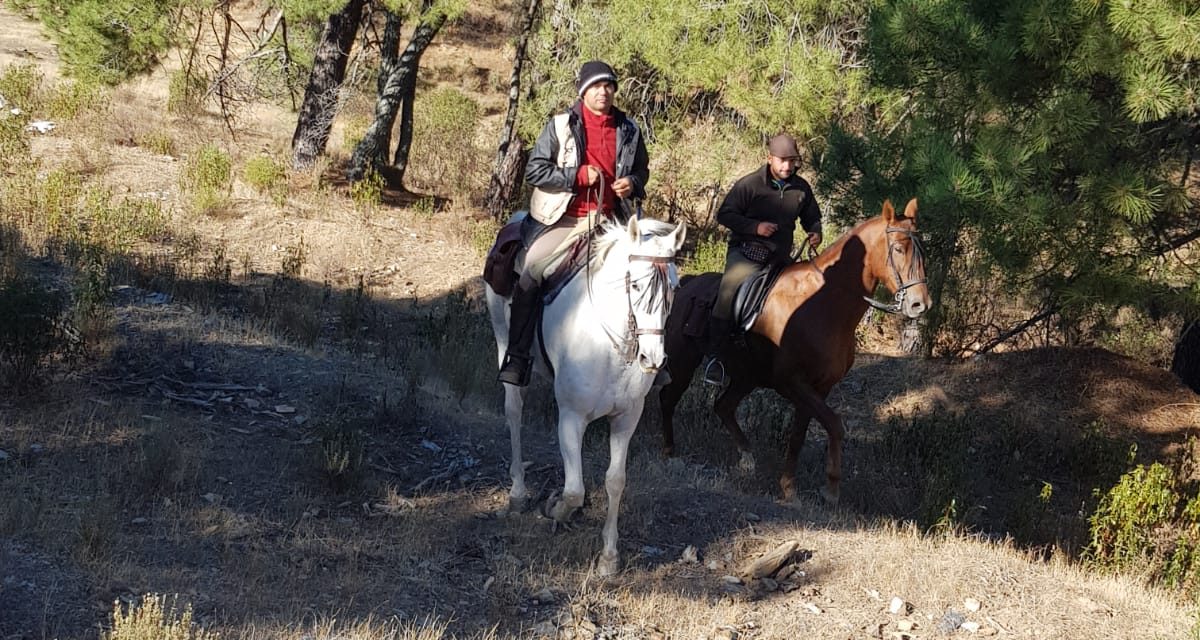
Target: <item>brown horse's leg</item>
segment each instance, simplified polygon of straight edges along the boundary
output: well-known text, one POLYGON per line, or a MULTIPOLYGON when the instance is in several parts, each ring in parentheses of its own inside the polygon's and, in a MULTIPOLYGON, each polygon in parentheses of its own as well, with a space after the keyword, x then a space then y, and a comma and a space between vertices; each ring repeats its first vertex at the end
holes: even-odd
POLYGON ((689 386, 695 369, 700 363, 699 351, 690 343, 680 342, 681 348, 669 349, 668 369, 672 381, 660 389, 659 398, 663 446, 662 454, 669 457, 675 455, 673 431, 673 419, 676 407, 689 386))
POLYGON ((805 404, 793 403, 794 413, 792 427, 785 454, 784 466, 781 474, 780 483, 784 500, 790 502, 796 499, 795 476, 797 471, 798 457, 806 439, 808 427, 813 415, 805 404))
POLYGON ((713 409, 731 435, 740 455, 739 466, 743 471, 753 471, 755 465, 749 442, 736 419, 736 410, 742 400, 754 389, 754 385, 744 382, 744 376, 735 377, 729 386, 719 395, 714 403, 713 409))
MULTIPOLYGON (((791 386, 789 397, 797 409, 797 418, 803 411, 813 416, 822 424, 828 434, 828 443, 826 463, 827 486, 822 490, 822 496, 827 503, 835 505, 839 502, 841 470, 842 449, 845 432, 844 423, 840 416, 828 406, 823 395, 804 382, 791 386)), ((795 499, 794 481, 801 441, 797 446, 789 445, 780 484, 786 500, 795 499)))

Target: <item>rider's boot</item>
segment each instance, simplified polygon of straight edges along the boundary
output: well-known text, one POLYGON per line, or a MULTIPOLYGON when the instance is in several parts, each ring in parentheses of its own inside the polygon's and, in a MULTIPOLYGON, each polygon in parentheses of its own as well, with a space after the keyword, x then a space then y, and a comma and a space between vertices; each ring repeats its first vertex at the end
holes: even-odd
POLYGON ((708 342, 706 355, 702 363, 703 371, 703 381, 707 384, 718 386, 726 385, 727 379, 724 365, 719 357, 720 352, 726 341, 731 331, 731 323, 728 319, 712 316, 709 321, 708 334, 708 342))
POLYGON ((518 284, 512 296, 509 327, 509 340, 505 357, 498 376, 500 382, 518 386, 527 386, 530 382, 532 363, 530 352, 536 327, 536 312, 540 304, 540 286, 534 285, 528 290, 518 284))

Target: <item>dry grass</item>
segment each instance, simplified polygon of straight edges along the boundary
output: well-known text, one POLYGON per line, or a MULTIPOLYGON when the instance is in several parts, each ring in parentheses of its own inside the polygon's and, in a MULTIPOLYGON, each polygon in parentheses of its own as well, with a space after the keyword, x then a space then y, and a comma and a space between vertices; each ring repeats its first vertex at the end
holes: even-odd
MULTIPOLYGON (((660 460, 655 400, 635 441, 621 523, 623 574, 602 580, 593 569, 605 507, 603 424, 591 427, 584 457, 589 500, 574 524, 556 529, 534 513, 505 515, 508 444, 494 384, 494 348, 480 313, 478 273, 492 226, 474 221, 466 196, 435 213, 420 200, 386 200, 370 217, 356 210, 333 164, 290 176, 283 205, 240 180, 245 161, 263 154, 283 158, 292 115, 264 105, 245 113, 237 142, 210 113, 183 121, 164 112, 168 69, 115 91, 104 117, 74 123, 69 136, 34 138, 32 177, 57 170, 86 186, 107 188, 114 202, 140 197, 162 203, 166 233, 138 237, 109 254, 117 282, 105 348, 76 363, 55 365, 51 383, 30 397, 0 400, 0 561, 19 581, 0 589, 0 635, 96 638, 95 625, 109 620, 113 601, 138 602, 147 593, 175 594, 193 609, 196 623, 227 638, 402 639, 546 637, 708 638, 733 629, 742 638, 890 637, 901 617, 917 622, 917 637, 931 636, 943 615, 972 597, 983 604, 968 620, 1018 638, 1180 638, 1195 633, 1195 609, 1131 576, 1096 576, 1059 554, 1020 541, 996 542, 963 533, 928 534, 909 525, 908 503, 891 495, 931 490, 890 465, 885 443, 891 416, 927 419, 942 412, 974 410, 988 428, 1010 413, 1059 434, 1100 419, 1118 436, 1168 444, 1197 424, 1188 396, 1151 369, 1102 354, 1057 353, 1013 354, 956 366, 896 359, 869 334, 863 338, 878 355, 865 357, 833 398, 851 424, 844 509, 780 506, 773 499, 784 409, 770 393, 758 394, 742 410, 761 468, 749 478, 734 471, 734 455, 697 389, 680 410, 682 459, 660 460), (219 217, 188 212, 178 186, 181 160, 214 139, 227 146, 235 169, 231 203, 219 217), (742 562, 792 538, 808 553, 795 589, 786 593, 722 582, 742 562), (320 425, 336 421, 362 431, 365 465, 360 482, 335 492, 323 470, 320 425), (887 613, 892 595, 914 606, 904 617, 887 613), (689 544, 700 551, 698 565, 676 561, 689 544)), ((480 103, 483 133, 497 127, 495 75, 505 61, 455 31, 428 54, 434 82, 470 77, 464 90, 480 103)), ((527 405, 526 450, 530 486, 544 498, 562 483, 548 388, 540 385, 527 405)), ((802 458, 800 486, 814 491, 820 483, 823 436, 815 425, 802 458)), ((54 235, 33 217, 5 218, 37 256, 54 235)), ((73 265, 18 257, 51 280, 70 282, 73 265)), ((28 24, 0 8, 0 18, 22 27, 0 36, 36 39, 28 24)), ((472 19, 490 25, 498 11, 490 6, 472 19)))

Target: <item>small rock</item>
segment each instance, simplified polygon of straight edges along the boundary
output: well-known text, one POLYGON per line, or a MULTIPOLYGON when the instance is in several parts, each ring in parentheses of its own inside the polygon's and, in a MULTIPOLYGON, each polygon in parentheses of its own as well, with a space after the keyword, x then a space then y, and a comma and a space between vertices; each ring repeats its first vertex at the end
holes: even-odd
POLYGON ((897 621, 896 626, 899 631, 906 632, 913 631, 917 626, 915 622, 911 620, 904 619, 897 621))
POLYGON ((900 614, 906 610, 906 602, 898 596, 891 599, 888 610, 890 614, 896 615, 900 614))
POLYGON ((137 525, 146 524, 148 521, 148 519, 144 517, 136 517, 131 520, 131 523, 137 525))
POLYGON ((543 636, 555 636, 557 633, 557 628, 553 621, 546 620, 534 626, 533 631, 536 635, 543 636))
POLYGON ((211 504, 215 504, 221 500, 222 496, 213 492, 209 492, 202 495, 201 497, 207 502, 211 504))
POLYGON ((970 633, 977 633, 980 629, 980 624, 976 622, 972 621, 964 621, 960 626, 960 628, 970 633))
POLYGON ((534 600, 539 604, 543 605, 552 604, 557 600, 556 596, 550 588, 544 588, 533 596, 534 600))
POLYGON ((961 627, 966 620, 963 614, 952 609, 948 609, 937 626, 937 630, 941 633, 949 633, 961 627))
POLYGON ((864 589, 865 593, 871 598, 876 601, 882 601, 881 595, 879 591, 874 589, 864 589))
POLYGON ((648 556, 653 557, 657 557, 662 555, 665 553, 664 550, 658 547, 649 545, 642 546, 642 553, 648 556))
POLYGON ((289 414, 295 412, 295 408, 289 405, 284 405, 275 405, 273 410, 277 413, 282 414, 289 414))
POLYGON ((681 562, 691 564, 695 564, 699 562, 698 551, 694 545, 688 545, 681 554, 680 559, 681 562))
POLYGON ((757 522, 761 521, 761 517, 753 512, 746 512, 744 516, 747 521, 752 522, 757 522))
POLYGON ((723 569, 723 564, 719 561, 715 559, 710 559, 706 565, 709 570, 716 571, 723 569))
POLYGON ((974 598, 966 598, 964 601, 964 608, 969 612, 978 612, 981 608, 981 602, 974 598))
POLYGON ((261 401, 253 398, 244 398, 244 404, 247 408, 252 409, 259 409, 262 405, 261 401))
POLYGON ((30 452, 35 454, 42 453, 45 449, 44 445, 40 444, 32 444, 29 448, 30 452))
POLYGON ((425 449, 436 453, 442 450, 441 446, 431 441, 427 440, 422 440, 420 446, 425 449))
POLYGON ((804 608, 811 613, 816 614, 821 614, 824 612, 820 607, 813 603, 808 603, 804 603, 804 608))

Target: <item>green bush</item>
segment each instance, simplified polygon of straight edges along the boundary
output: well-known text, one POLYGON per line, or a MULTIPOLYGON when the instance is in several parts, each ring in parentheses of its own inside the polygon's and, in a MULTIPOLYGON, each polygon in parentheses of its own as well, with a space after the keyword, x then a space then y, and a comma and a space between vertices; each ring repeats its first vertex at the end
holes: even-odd
POLYGON ((702 274, 708 272, 723 273, 725 266, 727 244, 723 236, 718 235, 698 240, 690 257, 683 261, 681 272, 685 274, 702 274))
POLYGON ((193 74, 187 74, 181 70, 170 73, 168 89, 167 112, 175 114, 184 115, 196 113, 201 110, 202 102, 206 87, 206 81, 203 77, 193 74))
POLYGON ((1095 565, 1118 569, 1140 566, 1150 566, 1153 577, 1172 587, 1195 593, 1200 586, 1200 493, 1180 481, 1175 471, 1159 463, 1153 463, 1148 467, 1141 465, 1123 476, 1103 497, 1090 519, 1091 541, 1086 551, 1086 558, 1095 565))
POLYGON ((166 155, 175 156, 176 149, 174 140, 166 131, 156 130, 145 134, 139 137, 137 143, 141 146, 154 153, 161 155, 166 155))
POLYGON ((55 87, 47 100, 47 110, 50 118, 58 120, 71 120, 86 112, 99 113, 105 111, 109 104, 109 97, 103 86, 93 80, 82 80, 60 83, 55 87))
POLYGON ((260 193, 270 195, 275 204, 282 206, 286 199, 288 188, 288 177, 285 165, 266 155, 259 155, 247 161, 243 170, 245 180, 260 193))
POLYGON ((475 147, 473 136, 479 117, 479 105, 473 100, 452 87, 445 87, 418 96, 414 109, 415 113, 413 128, 412 156, 408 172, 416 182, 430 188, 435 187, 450 191, 458 199, 482 194, 488 175, 487 164, 492 157, 475 147))
POLYGON ((38 112, 43 108, 45 98, 42 84, 44 75, 32 64, 7 65, 0 74, 0 96, 4 97, 8 103, 4 110, 16 107, 29 114, 38 112))
POLYGON ((364 213, 371 213, 382 201, 382 197, 385 181, 383 177, 372 168, 368 168, 362 179, 350 184, 350 195, 357 208, 364 213))
POLYGON ((42 286, 36 279, 17 274, 4 278, 0 283, 0 368, 5 383, 13 387, 22 388, 37 380, 48 357, 66 346, 67 340, 61 326, 64 303, 61 295, 42 286))
POLYGON ((226 203, 231 187, 231 162, 228 154, 214 144, 208 144, 201 148, 187 160, 183 174, 183 185, 191 194, 193 207, 197 212, 206 213, 211 212, 221 207, 226 203))
POLYGON ((25 129, 29 119, 25 116, 14 116, 0 110, 0 172, 12 170, 19 164, 29 160, 30 148, 28 134, 25 129))

